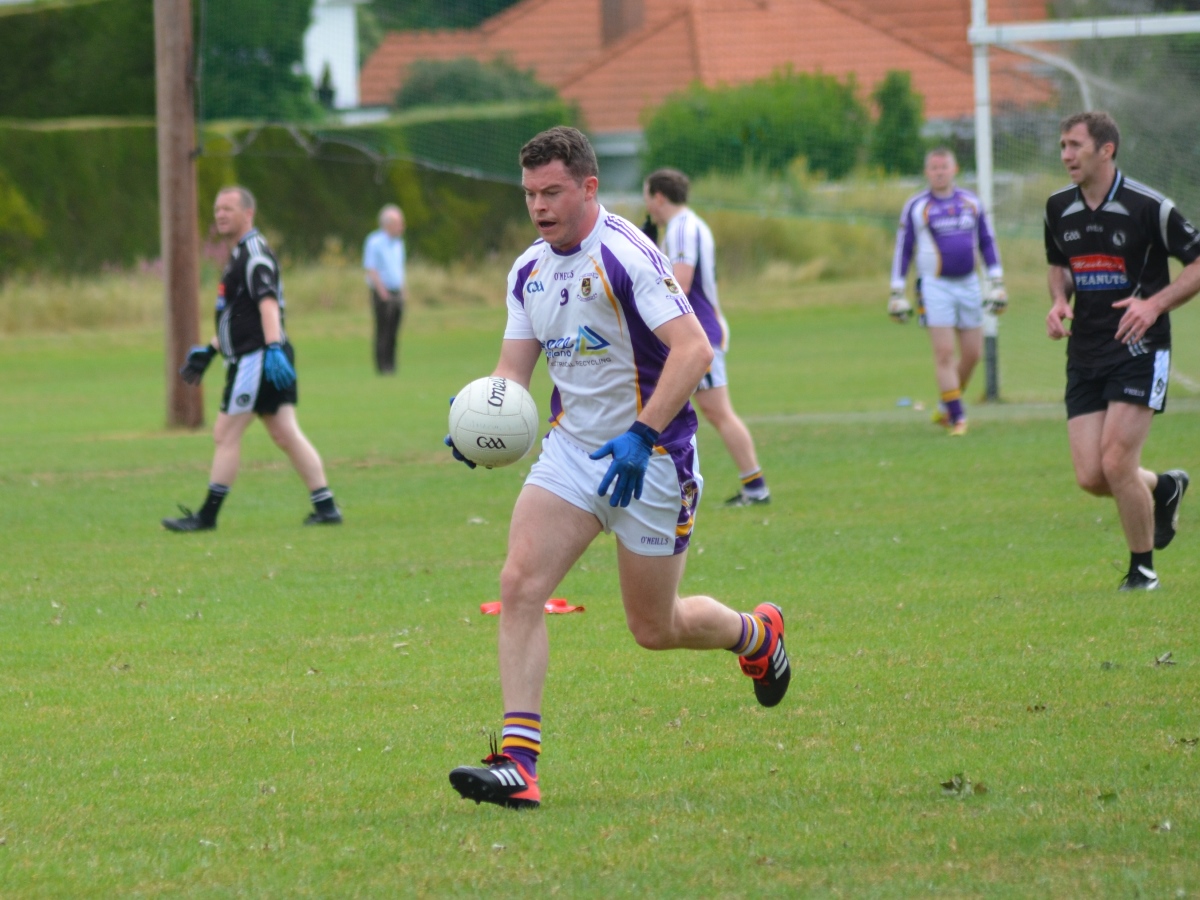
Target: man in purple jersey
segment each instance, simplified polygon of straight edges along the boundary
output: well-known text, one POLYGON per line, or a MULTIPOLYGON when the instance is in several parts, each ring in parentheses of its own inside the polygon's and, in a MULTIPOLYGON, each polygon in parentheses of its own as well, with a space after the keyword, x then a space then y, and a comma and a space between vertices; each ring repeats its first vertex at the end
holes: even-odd
POLYGON ((965 436, 968 422, 961 398, 983 351, 982 328, 984 311, 1001 314, 1007 306, 998 251, 979 197, 955 185, 957 164, 952 151, 941 147, 927 153, 924 173, 930 187, 908 199, 901 215, 894 254, 888 312, 896 322, 904 323, 913 311, 905 295, 906 279, 910 265, 915 263, 918 304, 921 324, 927 328, 932 346, 940 399, 934 422, 946 426, 952 436, 965 436), (983 257, 990 283, 985 293, 976 272, 976 252, 983 257))
POLYGON ((590 142, 575 128, 555 127, 534 137, 521 150, 522 183, 529 214, 540 236, 514 263, 508 280, 508 319, 495 375, 528 386, 539 358, 544 358, 554 387, 550 408, 553 425, 517 499, 511 519, 507 556, 500 576, 499 667, 504 713, 501 741, 479 766, 457 766, 448 779, 463 798, 517 809, 537 807, 542 799, 537 772, 542 730, 541 707, 550 651, 544 609, 554 590, 602 531, 615 534, 621 599, 628 627, 638 644, 648 649, 730 650, 738 658, 761 706, 776 706, 785 696, 790 678, 782 611, 773 602, 760 602, 752 612, 739 613, 709 596, 680 594, 693 518, 702 489, 695 444, 696 416, 687 401, 712 360, 712 346, 665 259, 632 222, 607 212, 597 200, 598 165, 590 142))

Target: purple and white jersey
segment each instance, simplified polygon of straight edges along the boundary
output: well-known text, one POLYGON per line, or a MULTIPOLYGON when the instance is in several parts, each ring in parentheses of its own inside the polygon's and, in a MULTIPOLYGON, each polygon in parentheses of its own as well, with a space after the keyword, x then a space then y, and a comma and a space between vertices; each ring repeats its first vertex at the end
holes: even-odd
POLYGON ((729 332, 727 324, 720 310, 715 271, 715 245, 712 233, 706 223, 689 208, 684 208, 667 223, 665 234, 665 252, 672 266, 681 263, 695 268, 694 275, 688 298, 713 347, 723 350, 727 349, 729 332))
POLYGON ((988 277, 999 278, 1003 275, 997 247, 979 198, 969 191, 955 187, 949 197, 936 197, 929 188, 917 194, 907 201, 900 218, 891 276, 891 285, 894 290, 904 290, 907 271, 914 258, 918 278, 961 278, 975 273, 977 248, 986 266, 988 277))
MULTIPOLYGON (((544 350, 553 387, 550 422, 578 445, 591 451, 628 430, 655 391, 669 350, 653 332, 667 321, 694 311, 673 277, 667 260, 633 223, 601 208, 595 227, 577 248, 561 253, 539 239, 518 258, 509 274, 505 339, 537 339, 544 350)), ((691 405, 687 403, 661 433, 660 446, 671 448, 686 445, 696 433, 697 420, 691 405)))

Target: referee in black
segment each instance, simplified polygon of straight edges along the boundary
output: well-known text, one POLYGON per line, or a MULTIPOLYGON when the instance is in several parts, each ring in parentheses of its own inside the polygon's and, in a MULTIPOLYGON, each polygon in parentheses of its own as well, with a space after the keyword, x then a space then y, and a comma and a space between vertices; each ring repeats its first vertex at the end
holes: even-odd
POLYGON ((1188 486, 1188 474, 1179 468, 1158 474, 1141 466, 1141 455, 1154 415, 1165 409, 1170 363, 1171 333, 1168 313, 1200 292, 1200 235, 1166 197, 1127 177, 1114 164, 1120 140, 1117 124, 1106 112, 1090 112, 1072 115, 1061 122, 1061 157, 1074 185, 1051 196, 1046 205, 1045 240, 1052 307, 1045 322, 1050 339, 1068 338, 1066 400, 1070 449, 1079 486, 1093 495, 1114 497, 1130 553, 1130 564, 1119 590, 1153 590, 1159 586, 1152 551, 1165 548, 1175 536, 1180 502, 1188 486), (1172 255, 1186 266, 1171 284, 1167 259, 1172 255))
POLYGON ((278 263, 261 234, 254 227, 255 199, 243 186, 222 187, 215 200, 214 213, 217 232, 233 246, 219 286, 216 307, 216 337, 207 345, 193 348, 180 374, 189 384, 199 383, 208 365, 219 351, 226 363, 226 383, 214 432, 215 448, 207 497, 197 513, 181 506, 182 517, 161 520, 167 530, 184 532, 215 529, 218 513, 238 474, 241 438, 255 415, 260 417, 274 442, 285 452, 309 490, 313 509, 303 524, 341 524, 342 517, 329 490, 321 458, 299 427, 295 410, 298 393, 293 350, 284 331, 284 300, 278 263))

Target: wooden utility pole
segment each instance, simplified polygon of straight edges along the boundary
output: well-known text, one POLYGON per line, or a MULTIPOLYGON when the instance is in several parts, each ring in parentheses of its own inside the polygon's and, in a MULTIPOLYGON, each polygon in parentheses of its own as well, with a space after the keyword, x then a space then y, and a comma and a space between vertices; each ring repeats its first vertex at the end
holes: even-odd
POLYGON ((164 267, 167 404, 167 426, 198 428, 204 421, 203 396, 200 387, 185 385, 178 373, 191 346, 199 342, 199 252, 195 166, 194 74, 195 70, 191 0, 154 0, 157 134, 161 253, 164 267))

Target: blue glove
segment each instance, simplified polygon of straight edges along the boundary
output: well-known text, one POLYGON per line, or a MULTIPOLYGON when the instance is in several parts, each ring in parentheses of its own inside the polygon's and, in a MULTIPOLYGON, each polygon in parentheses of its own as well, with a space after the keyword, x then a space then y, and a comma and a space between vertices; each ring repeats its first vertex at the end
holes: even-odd
POLYGON ((636 420, 626 433, 606 443, 589 456, 595 461, 612 454, 613 460, 598 488, 598 496, 605 496, 611 483, 617 479, 610 501, 610 506, 628 507, 632 499, 641 497, 644 477, 653 448, 660 436, 659 432, 636 420))
POLYGON ((444 437, 444 444, 452 450, 452 454, 455 459, 464 463, 471 469, 477 468, 477 464, 462 455, 453 442, 449 434, 444 437))
POLYGON ((195 385, 200 383, 205 371, 218 351, 209 344, 193 346, 188 353, 184 366, 179 370, 180 377, 188 384, 195 385))
MULTIPOLYGON (((457 448, 454 444, 450 435, 448 433, 444 439, 444 444, 452 450, 452 454, 455 459, 464 463, 471 469, 477 468, 477 464, 465 457, 457 448)), ((453 396, 448 400, 452 407, 456 398, 453 396)))
POLYGON ((296 374, 279 341, 267 345, 264 360, 264 372, 269 382, 278 390, 284 390, 296 382, 296 374))

